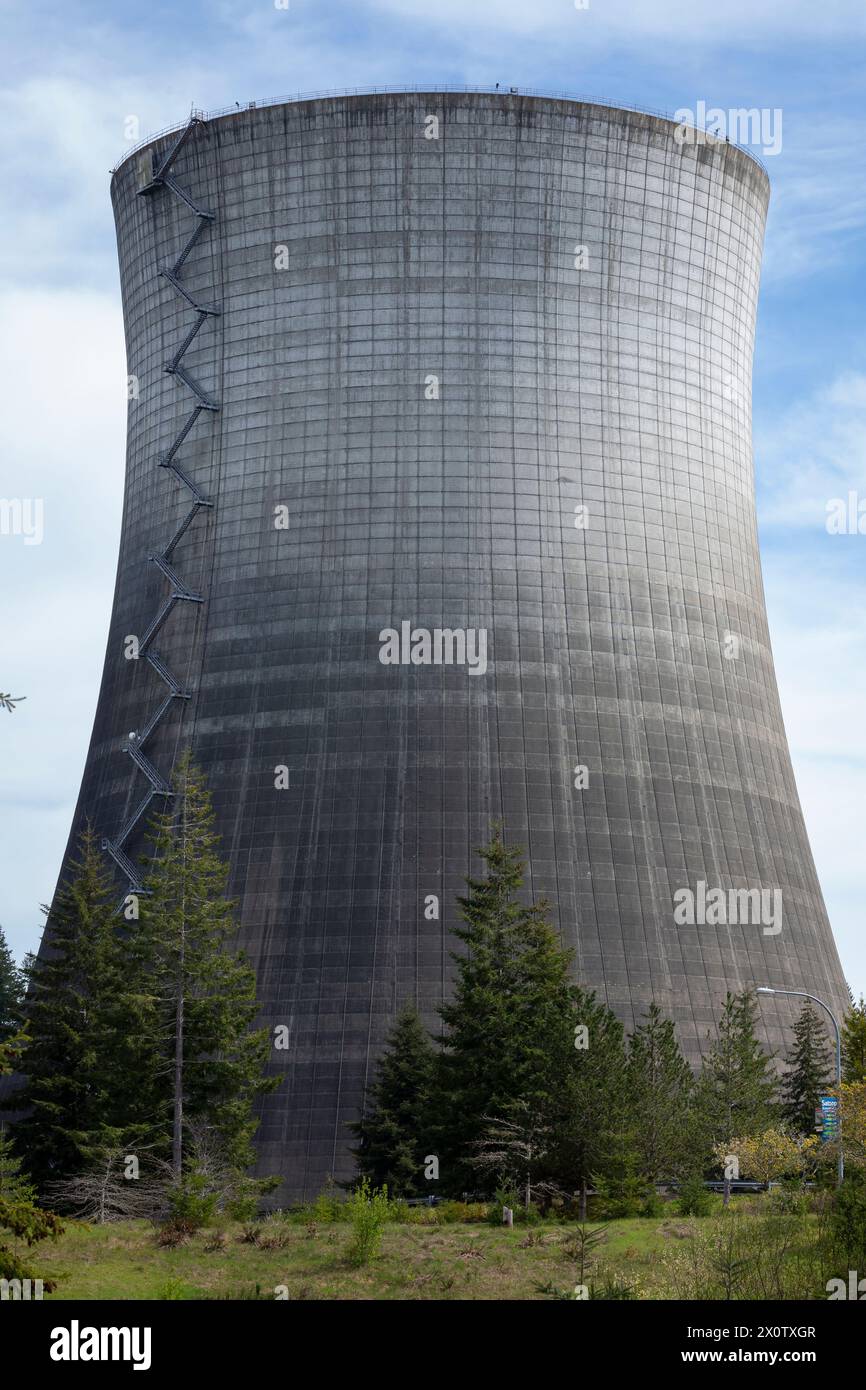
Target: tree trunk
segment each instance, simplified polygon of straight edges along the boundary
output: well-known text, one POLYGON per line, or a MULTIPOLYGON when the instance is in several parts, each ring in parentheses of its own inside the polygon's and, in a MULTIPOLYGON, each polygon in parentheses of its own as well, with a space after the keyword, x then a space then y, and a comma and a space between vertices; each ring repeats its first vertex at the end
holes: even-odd
POLYGON ((172 1169, 176 1178, 180 1178, 182 1170, 183 1076, 183 1049, 184 1003, 183 987, 181 982, 176 1001, 173 1118, 172 1169))
POLYGON ((178 980, 175 1016, 175 1043, 172 1154, 172 1169, 175 1177, 178 1181, 182 1175, 183 1073, 185 962, 185 897, 187 862, 186 823, 187 806, 186 802, 187 788, 184 782, 181 815, 182 844, 181 849, 181 870, 182 879, 178 980))
POLYGON ((587 1217, 587 1186, 586 1179, 582 1178, 581 1182, 579 1208, 579 1220, 585 1224, 587 1217))

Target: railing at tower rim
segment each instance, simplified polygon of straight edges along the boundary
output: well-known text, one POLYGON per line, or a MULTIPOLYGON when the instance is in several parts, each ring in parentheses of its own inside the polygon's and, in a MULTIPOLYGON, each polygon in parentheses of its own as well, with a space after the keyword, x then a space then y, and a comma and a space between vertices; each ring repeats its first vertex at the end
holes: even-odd
MULTIPOLYGON (((132 145, 111 169, 112 176, 135 154, 149 145, 170 135, 183 135, 190 122, 197 121, 203 123, 264 108, 298 104, 311 101, 382 95, 472 95, 515 96, 561 101, 613 111, 625 111, 652 117, 679 125, 684 124, 700 132, 702 128, 693 122, 678 120, 675 113, 611 99, 564 91, 501 85, 462 85, 450 83, 414 83, 299 92, 290 95, 262 98, 207 111, 193 109, 187 122, 164 127, 132 145)), ((769 177, 766 166, 750 146, 730 139, 721 141, 747 156, 769 177)))

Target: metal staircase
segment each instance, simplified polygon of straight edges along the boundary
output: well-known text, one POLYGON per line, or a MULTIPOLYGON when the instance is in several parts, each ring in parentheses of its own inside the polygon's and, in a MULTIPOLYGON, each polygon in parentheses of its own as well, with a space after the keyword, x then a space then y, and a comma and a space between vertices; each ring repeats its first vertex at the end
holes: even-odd
POLYGON ((145 198, 168 188, 197 218, 192 232, 172 267, 162 267, 159 273, 194 311, 197 317, 164 370, 189 391, 194 399, 192 410, 168 451, 158 459, 160 465, 189 490, 192 500, 191 508, 161 552, 147 556, 169 583, 169 590, 139 641, 138 656, 145 659, 168 688, 168 692, 141 728, 129 735, 124 748, 139 771, 145 776, 150 786, 136 809, 114 837, 103 837, 102 844, 128 882, 128 894, 140 894, 144 891, 140 874, 125 848, 156 798, 172 796, 171 784, 145 753, 143 749, 176 699, 187 700, 191 698, 152 644, 179 602, 201 604, 203 597, 189 589, 172 563, 175 549, 200 510, 214 506, 176 460, 176 456, 203 411, 215 413, 221 408, 181 366, 182 359, 207 319, 220 316, 220 309, 198 303, 179 279, 182 268, 206 227, 214 221, 214 214, 202 208, 169 176, 169 169, 198 126, 205 123, 194 115, 161 160, 151 153, 151 178, 137 193, 145 198))

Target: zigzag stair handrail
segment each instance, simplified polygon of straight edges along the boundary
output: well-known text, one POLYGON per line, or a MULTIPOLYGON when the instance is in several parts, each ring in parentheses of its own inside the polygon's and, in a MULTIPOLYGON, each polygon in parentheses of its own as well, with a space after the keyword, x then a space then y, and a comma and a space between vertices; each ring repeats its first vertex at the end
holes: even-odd
POLYGON ((170 283, 177 293, 199 313, 209 316, 220 317, 220 311, 214 307, 200 304, 194 296, 185 288, 171 269, 164 267, 158 272, 170 283))
POLYGON ((166 372, 179 378, 196 396, 203 409, 212 412, 217 412, 220 408, 218 403, 214 402, 180 365, 165 368, 166 372))
POLYGON ((144 893, 141 875, 124 848, 156 796, 172 797, 171 784, 142 750, 175 700, 192 698, 151 644, 178 602, 204 603, 204 597, 190 590, 171 563, 174 550, 200 509, 213 509, 213 504, 174 458, 203 411, 216 412, 221 408, 179 364, 208 318, 220 317, 221 309, 200 304, 179 279, 180 272, 206 226, 213 222, 216 215, 202 207, 167 173, 197 126, 205 123, 194 115, 159 163, 151 153, 151 181, 137 191, 144 197, 168 188, 199 220, 171 268, 161 267, 159 273, 198 315, 164 370, 189 390, 196 402, 168 451, 158 459, 159 466, 172 472, 192 495, 192 506, 163 550, 148 556, 172 586, 139 642, 139 653, 168 687, 168 692, 139 732, 131 734, 124 748, 151 786, 115 838, 103 837, 102 846, 125 876, 131 893, 144 893))

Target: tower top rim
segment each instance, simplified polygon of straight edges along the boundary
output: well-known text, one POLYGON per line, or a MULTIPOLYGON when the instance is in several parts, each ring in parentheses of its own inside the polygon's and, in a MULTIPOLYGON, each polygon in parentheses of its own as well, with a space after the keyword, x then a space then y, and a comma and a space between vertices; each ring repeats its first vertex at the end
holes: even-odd
MULTIPOLYGON (((319 103, 337 103, 348 100, 363 102, 372 98, 431 95, 470 98, 499 98, 505 110, 527 102, 568 107, 594 108, 603 112, 636 115, 648 118, 660 127, 686 127, 704 133, 695 120, 682 118, 683 107, 675 113, 601 97, 535 88, 444 84, 400 84, 302 92, 292 95, 252 100, 208 111, 192 108, 187 118, 150 134, 130 147, 111 169, 112 180, 134 156, 166 137, 179 134, 190 119, 196 118, 206 123, 242 117, 263 109, 319 103)), ((748 146, 725 137, 710 137, 744 157, 761 172, 769 187, 768 170, 758 155, 748 146)))

